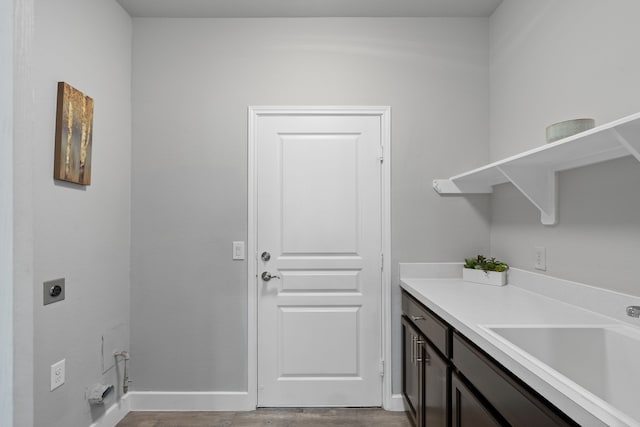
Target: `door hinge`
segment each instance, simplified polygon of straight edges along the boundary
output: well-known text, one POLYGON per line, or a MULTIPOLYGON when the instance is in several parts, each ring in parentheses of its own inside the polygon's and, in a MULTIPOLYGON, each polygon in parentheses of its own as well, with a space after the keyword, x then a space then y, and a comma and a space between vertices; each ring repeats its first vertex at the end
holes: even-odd
POLYGON ((384 375, 384 360, 380 360, 379 367, 379 374, 382 378, 384 375))
POLYGON ((380 262, 381 262, 380 266, 380 270, 383 271, 384 271, 384 253, 379 254, 381 255, 380 262))
POLYGON ((383 163, 384 159, 384 151, 382 146, 380 146, 380 149, 378 159, 380 163, 383 163))

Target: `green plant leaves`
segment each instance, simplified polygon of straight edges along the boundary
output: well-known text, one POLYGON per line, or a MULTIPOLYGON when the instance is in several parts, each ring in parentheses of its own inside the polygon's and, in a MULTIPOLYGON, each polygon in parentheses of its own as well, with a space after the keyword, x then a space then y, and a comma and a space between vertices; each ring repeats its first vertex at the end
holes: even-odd
POLYGON ((464 268, 483 270, 484 272, 491 271, 502 272, 506 271, 510 267, 505 263, 498 260, 494 257, 488 258, 482 255, 477 255, 477 258, 465 258, 464 268))

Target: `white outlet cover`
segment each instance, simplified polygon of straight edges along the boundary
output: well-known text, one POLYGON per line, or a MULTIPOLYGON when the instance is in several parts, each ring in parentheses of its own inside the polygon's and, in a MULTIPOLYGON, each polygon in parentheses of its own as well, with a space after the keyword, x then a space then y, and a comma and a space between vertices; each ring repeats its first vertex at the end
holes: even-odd
POLYGON ((544 247, 538 246, 540 247, 535 247, 535 259, 534 268, 538 270, 545 271, 546 271, 546 248, 544 247))
POLYGON ((50 390, 52 391, 64 384, 65 380, 65 369, 66 359, 62 359, 62 360, 52 365, 51 366, 51 374, 50 390))

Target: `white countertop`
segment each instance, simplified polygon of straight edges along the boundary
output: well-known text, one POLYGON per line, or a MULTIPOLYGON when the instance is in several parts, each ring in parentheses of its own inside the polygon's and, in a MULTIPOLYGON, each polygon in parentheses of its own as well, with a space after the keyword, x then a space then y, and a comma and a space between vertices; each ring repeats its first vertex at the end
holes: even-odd
MULTIPOLYGON (((510 273, 511 284, 501 287, 464 282, 461 278, 461 266, 457 264, 419 264, 427 268, 415 269, 416 263, 408 266, 401 264, 401 287, 441 317, 539 393, 580 424, 586 426, 640 426, 640 422, 631 418, 543 364, 524 355, 521 350, 508 345, 487 330, 486 326, 514 325, 593 326, 618 326, 622 324, 640 329, 640 322, 636 325, 618 314, 621 304, 636 304, 640 298, 596 289, 588 286, 514 269, 510 273), (615 317, 606 312, 599 313, 568 302, 572 298, 583 301, 586 307, 599 306, 615 309, 615 317), (532 291, 532 283, 541 283, 539 293, 532 291), (548 294, 556 296, 559 291, 562 299, 552 298, 548 294)), ((637 395, 640 405, 640 390, 637 395)))

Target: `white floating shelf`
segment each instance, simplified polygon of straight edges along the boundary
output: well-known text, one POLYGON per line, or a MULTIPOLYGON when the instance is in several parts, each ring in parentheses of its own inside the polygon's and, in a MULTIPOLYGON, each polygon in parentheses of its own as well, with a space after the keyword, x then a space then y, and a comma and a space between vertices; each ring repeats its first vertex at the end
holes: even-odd
POLYGON ((604 161, 632 155, 640 162, 640 113, 632 115, 566 138, 446 179, 437 179, 433 181, 433 188, 440 194, 459 194, 492 193, 494 185, 509 182, 513 183, 541 212, 541 222, 546 225, 556 224, 556 200, 557 195, 556 172, 593 164, 604 161))

